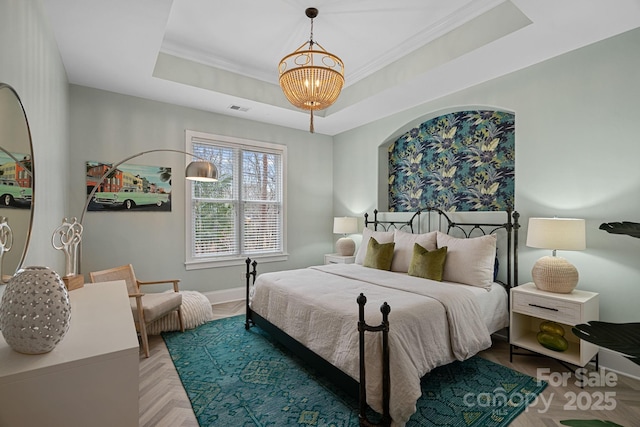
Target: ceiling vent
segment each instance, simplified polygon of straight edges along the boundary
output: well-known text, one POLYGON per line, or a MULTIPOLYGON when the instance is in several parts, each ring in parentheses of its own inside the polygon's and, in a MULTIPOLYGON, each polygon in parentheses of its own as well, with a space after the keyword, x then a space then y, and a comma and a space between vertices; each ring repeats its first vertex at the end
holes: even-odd
POLYGON ((242 107, 237 105, 232 105, 228 108, 235 111, 246 112, 250 109, 246 107, 242 107))

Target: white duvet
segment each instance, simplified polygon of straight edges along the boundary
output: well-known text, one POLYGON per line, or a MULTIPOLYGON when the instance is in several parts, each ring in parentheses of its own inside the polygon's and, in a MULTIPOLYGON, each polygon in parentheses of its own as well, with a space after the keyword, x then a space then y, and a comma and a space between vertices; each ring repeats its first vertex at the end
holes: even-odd
MULTIPOLYGON (((416 410, 416 403, 421 394, 420 379, 432 369, 456 360, 464 360, 491 345, 490 334, 475 295, 465 286, 413 277, 404 274, 373 269, 354 264, 333 264, 322 266, 259 275, 252 291, 250 305, 253 310, 357 381, 359 374, 358 334, 357 329, 358 313, 357 296, 363 292, 368 300, 365 311, 366 323, 377 326, 381 321, 380 305, 386 301, 391 307, 389 332, 391 387, 390 412, 394 426, 403 426, 416 410)), ((367 333, 366 345, 367 399, 370 406, 381 413, 381 334, 367 333)), ((481 293, 488 294, 483 288, 481 293)))

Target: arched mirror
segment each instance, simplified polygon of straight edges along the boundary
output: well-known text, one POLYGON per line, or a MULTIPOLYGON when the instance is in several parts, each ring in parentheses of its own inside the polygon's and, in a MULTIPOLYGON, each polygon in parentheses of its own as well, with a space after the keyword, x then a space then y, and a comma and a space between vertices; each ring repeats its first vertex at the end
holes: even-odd
POLYGON ((6 282, 21 267, 25 257, 30 238, 34 204, 33 195, 34 183, 32 143, 30 129, 22 103, 16 91, 9 85, 0 82, 0 262, 0 270, 2 282, 6 282))

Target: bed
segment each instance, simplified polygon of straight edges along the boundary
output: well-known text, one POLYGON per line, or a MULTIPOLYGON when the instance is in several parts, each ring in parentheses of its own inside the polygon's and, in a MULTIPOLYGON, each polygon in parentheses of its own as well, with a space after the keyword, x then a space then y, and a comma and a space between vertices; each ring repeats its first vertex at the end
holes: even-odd
POLYGON ((256 261, 247 260, 247 328, 256 325, 264 329, 348 391, 361 396, 361 425, 372 425, 363 412, 365 403, 383 416, 381 424, 403 426, 415 411, 420 392, 420 378, 436 367, 458 360, 464 360, 491 346, 491 334, 508 326, 508 289, 517 282, 517 231, 519 227, 517 212, 502 212, 502 222, 455 222, 452 214, 433 208, 415 212, 407 221, 381 220, 376 210, 372 222, 366 214, 362 241, 354 264, 332 264, 256 275, 256 261), (433 260, 441 252, 446 252, 442 261, 433 260))

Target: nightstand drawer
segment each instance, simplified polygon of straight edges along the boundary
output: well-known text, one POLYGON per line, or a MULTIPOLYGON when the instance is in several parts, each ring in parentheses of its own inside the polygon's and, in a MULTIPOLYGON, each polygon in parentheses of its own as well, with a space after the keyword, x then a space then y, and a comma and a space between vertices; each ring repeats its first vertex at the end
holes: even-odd
POLYGON ((344 256, 337 254, 325 254, 324 257, 324 264, 351 264, 355 262, 355 256, 344 256))
POLYGON ((581 304, 579 303, 523 293, 513 293, 513 305, 512 310, 516 312, 571 325, 575 325, 581 322, 581 304))

